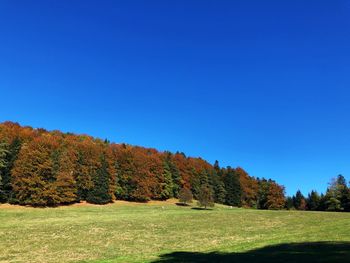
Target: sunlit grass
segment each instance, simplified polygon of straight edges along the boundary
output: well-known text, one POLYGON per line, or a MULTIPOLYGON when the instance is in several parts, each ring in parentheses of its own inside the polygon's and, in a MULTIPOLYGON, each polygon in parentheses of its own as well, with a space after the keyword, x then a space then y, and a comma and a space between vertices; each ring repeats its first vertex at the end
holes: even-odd
POLYGON ((344 213, 309 212, 287 211, 267 211, 232 208, 217 205, 213 210, 195 210, 190 207, 184 207, 176 206, 174 200, 168 202, 153 202, 149 204, 136 204, 124 202, 119 202, 104 206, 82 205, 54 208, 43 208, 4 207, 0 208, 0 262, 137 262, 148 262, 156 259, 160 255, 171 252, 180 251, 206 252, 210 251, 231 252, 241 252, 274 244, 296 242, 333 241, 350 241, 350 214, 344 213))

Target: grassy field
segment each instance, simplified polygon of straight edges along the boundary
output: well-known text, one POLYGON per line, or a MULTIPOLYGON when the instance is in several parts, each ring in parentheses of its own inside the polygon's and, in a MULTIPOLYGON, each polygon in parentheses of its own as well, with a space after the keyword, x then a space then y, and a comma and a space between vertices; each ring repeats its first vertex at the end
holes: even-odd
POLYGON ((79 205, 55 208, 27 208, 4 205, 0 206, 0 262, 128 262, 272 262, 331 262, 350 262, 350 213, 303 212, 293 211, 264 211, 217 206, 212 210, 200 210, 175 205, 173 200, 166 202, 153 202, 146 204, 119 202, 105 206, 79 205))

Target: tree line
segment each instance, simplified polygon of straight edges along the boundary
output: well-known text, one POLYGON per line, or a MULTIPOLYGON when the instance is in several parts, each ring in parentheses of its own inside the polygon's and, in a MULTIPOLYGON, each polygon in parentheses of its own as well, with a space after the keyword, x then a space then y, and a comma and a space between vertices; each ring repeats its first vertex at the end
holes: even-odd
MULTIPOLYGON (((196 199, 201 199, 204 206, 209 206, 215 202, 232 206, 268 209, 303 208, 294 201, 297 197, 292 198, 292 205, 290 205, 291 198, 286 198, 284 187, 273 180, 269 179, 251 177, 243 168, 220 167, 218 160, 213 165, 200 158, 189 157, 180 152, 172 153, 168 151, 161 152, 155 149, 125 144, 118 144, 85 135, 79 135, 57 131, 48 131, 44 129, 37 129, 11 122, 0 123, 0 201, 15 204, 37 206, 55 206, 84 201, 97 204, 104 204, 117 200, 139 201, 144 202, 151 200, 165 200, 171 198, 179 198, 180 193, 187 192, 196 199)), ((328 197, 334 193, 330 190, 328 197)))
POLYGON ((318 211, 339 211, 350 212, 350 186, 343 175, 338 175, 337 177, 331 180, 325 194, 321 193, 320 195, 317 191, 313 190, 305 197, 299 189, 294 196, 286 198, 286 208, 289 209, 303 210, 318 211))

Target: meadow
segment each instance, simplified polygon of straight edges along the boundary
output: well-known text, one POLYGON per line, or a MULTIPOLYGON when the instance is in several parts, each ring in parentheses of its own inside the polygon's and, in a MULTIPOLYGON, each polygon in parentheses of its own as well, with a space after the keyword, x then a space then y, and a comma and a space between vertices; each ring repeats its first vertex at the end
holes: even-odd
POLYGON ((211 210, 201 210, 191 206, 185 207, 175 205, 176 200, 170 200, 166 202, 134 203, 119 201, 112 204, 102 206, 87 204, 79 204, 54 208, 36 208, 5 205, 0 205, 0 262, 87 262, 92 263, 133 262, 296 262, 350 262, 350 213, 287 211, 269 211, 227 207, 222 205, 217 205, 211 210))

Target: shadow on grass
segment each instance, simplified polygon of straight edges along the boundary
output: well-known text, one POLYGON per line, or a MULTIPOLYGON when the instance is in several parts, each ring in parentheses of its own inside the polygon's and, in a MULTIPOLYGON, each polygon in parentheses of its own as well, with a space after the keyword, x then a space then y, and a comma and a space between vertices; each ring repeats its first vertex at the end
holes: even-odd
POLYGON ((176 205, 179 206, 190 206, 190 204, 177 202, 176 205))
POLYGON ((337 262, 341 263, 350 262, 350 242, 316 242, 314 243, 292 243, 269 246, 241 253, 225 253, 213 252, 209 253, 187 252, 177 252, 161 255, 159 260, 153 261, 153 263, 164 263, 169 262, 180 263, 212 262, 219 263, 241 263, 245 262, 254 263, 272 263, 277 262, 290 263, 294 262, 299 263, 333 263, 337 262))
POLYGON ((213 209, 201 207, 193 207, 190 209, 197 210, 209 210, 207 211, 212 210, 213 210, 213 209))

